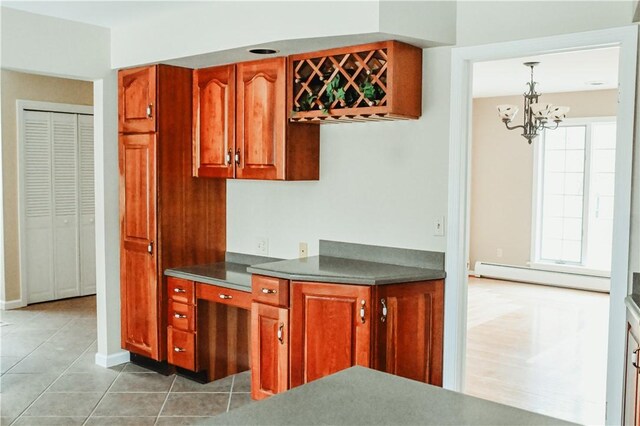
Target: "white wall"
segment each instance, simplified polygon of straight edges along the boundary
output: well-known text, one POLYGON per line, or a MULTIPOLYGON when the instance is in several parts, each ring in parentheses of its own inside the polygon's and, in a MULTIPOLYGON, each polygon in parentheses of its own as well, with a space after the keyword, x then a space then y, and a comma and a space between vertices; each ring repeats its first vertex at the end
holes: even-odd
POLYGON ((94 133, 96 176, 95 185, 96 207, 96 237, 98 333, 98 357, 105 366, 115 359, 124 359, 120 346, 119 259, 117 128, 117 76, 110 66, 110 31, 105 28, 23 12, 1 7, 1 52, 0 63, 3 68, 31 73, 88 80, 94 81, 94 133))
POLYGON ((459 1, 457 8, 457 46, 477 45, 503 41, 517 40, 600 29, 631 24, 635 9, 635 1, 630 0, 576 1, 533 1, 459 1))
POLYGON ((109 48, 110 44, 110 33, 108 29, 91 25, 29 13, 2 7, 1 20, 1 64, 2 68, 61 77, 81 79, 92 79, 102 74, 110 68, 109 48))
POLYGON ((418 120, 391 122, 326 125, 321 128, 320 182, 268 182, 229 180, 227 186, 227 247, 229 251, 256 253, 255 237, 269 237, 269 256, 290 258, 298 256, 298 241, 309 242, 309 255, 317 254, 318 239, 327 239, 441 251, 445 250, 445 238, 434 236, 430 225, 435 218, 446 214, 447 162, 448 154, 449 74, 450 48, 425 49, 423 73, 423 117, 418 120))

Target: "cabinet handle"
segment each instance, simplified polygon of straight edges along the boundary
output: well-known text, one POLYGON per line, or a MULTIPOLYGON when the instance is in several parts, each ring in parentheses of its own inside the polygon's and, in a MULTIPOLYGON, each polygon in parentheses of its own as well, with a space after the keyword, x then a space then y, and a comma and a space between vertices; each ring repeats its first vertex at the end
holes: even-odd
POLYGON ((181 353, 179 352, 184 352, 187 351, 183 348, 178 347, 174 347, 174 352, 181 353))
POLYGON ((174 288, 174 293, 186 293, 186 290, 181 288, 174 288))
POLYGON ((232 163, 232 158, 231 160, 232 155, 232 151, 233 150, 229 149, 226 155, 226 159, 227 165, 231 165, 232 163))
POLYGON ((174 318, 183 319, 187 318, 187 315, 176 313, 174 313, 174 318))
POLYGON ((633 351, 633 354, 637 355, 636 356, 636 361, 632 362, 632 364, 636 369, 640 369, 640 365, 638 363, 638 359, 640 348, 638 348, 633 351))
POLYGON ((277 291, 272 289, 262 288, 261 290, 263 294, 276 294, 277 292, 277 291))
POLYGON ((235 153, 235 161, 236 165, 240 166, 240 151, 238 148, 235 153))
POLYGON ((360 317, 363 324, 365 323, 365 304, 366 304, 365 300, 362 300, 361 302, 360 313, 360 317))
POLYGON ((277 337, 280 343, 280 344, 284 344, 283 331, 284 327, 284 323, 280 323, 277 333, 277 337))
POLYGON ((386 322, 388 312, 385 299, 383 299, 385 298, 381 299, 382 309, 382 313, 381 320, 382 322, 386 322))
POLYGON ((148 118, 152 118, 152 110, 153 104, 151 103, 147 106, 146 110, 147 116, 148 118))
POLYGON ((224 300, 231 299, 232 299, 232 295, 222 294, 223 293, 219 294, 219 298, 224 300))
POLYGON ((148 243, 147 250, 149 254, 153 254, 153 246, 154 242, 152 241, 151 241, 148 243))

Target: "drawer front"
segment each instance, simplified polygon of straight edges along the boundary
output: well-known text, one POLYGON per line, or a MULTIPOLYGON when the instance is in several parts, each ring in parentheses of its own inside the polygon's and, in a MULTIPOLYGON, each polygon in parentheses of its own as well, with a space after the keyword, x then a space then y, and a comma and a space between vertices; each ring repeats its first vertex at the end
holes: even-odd
POLYGON ((177 366, 193 371, 196 371, 196 356, 195 351, 196 345, 195 343, 196 337, 195 333, 178 330, 172 327, 168 327, 168 363, 177 366))
POLYGON ((168 285, 169 299, 182 303, 193 304, 195 303, 195 294, 194 288, 195 286, 193 281, 185 280, 172 277, 168 277, 168 285))
POLYGON ((168 324, 174 328, 185 331, 195 331, 195 308, 194 306, 170 300, 168 307, 168 324))
POLYGON ((257 275, 252 275, 252 292, 254 301, 267 304, 274 306, 287 307, 289 306, 289 280, 272 277, 257 275))
POLYGON ((248 310, 251 310, 251 302, 252 297, 251 293, 208 284, 198 283, 196 293, 197 291, 197 298, 207 300, 213 302, 225 304, 248 310))

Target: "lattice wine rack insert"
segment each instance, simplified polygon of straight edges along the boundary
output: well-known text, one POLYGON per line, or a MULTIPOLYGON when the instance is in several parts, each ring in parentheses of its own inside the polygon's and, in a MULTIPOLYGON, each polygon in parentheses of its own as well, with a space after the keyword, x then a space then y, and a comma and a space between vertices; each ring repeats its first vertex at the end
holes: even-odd
POLYGON ((387 41, 289 56, 289 77, 288 104, 290 121, 318 123, 331 122, 408 119, 415 119, 421 115, 422 86, 422 52, 420 48, 396 41, 387 41))

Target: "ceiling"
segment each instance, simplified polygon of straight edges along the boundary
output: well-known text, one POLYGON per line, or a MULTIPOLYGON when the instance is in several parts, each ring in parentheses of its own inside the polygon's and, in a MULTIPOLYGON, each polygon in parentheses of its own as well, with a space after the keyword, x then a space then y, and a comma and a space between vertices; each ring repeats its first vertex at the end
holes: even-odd
POLYGON ((522 65, 523 62, 536 61, 541 62, 534 70, 534 80, 538 82, 537 91, 541 93, 549 93, 608 89, 617 88, 618 84, 618 63, 619 47, 614 47, 558 53, 504 60, 475 63, 473 71, 473 97, 487 97, 523 94, 527 89, 526 83, 530 80, 530 69, 522 65))
POLYGON ((159 14, 168 13, 174 10, 188 7, 199 2, 191 1, 70 1, 29 1, 25 0, 11 1, 2 0, 2 6, 37 14, 55 17, 109 28, 113 28, 134 21, 140 17, 159 14))

